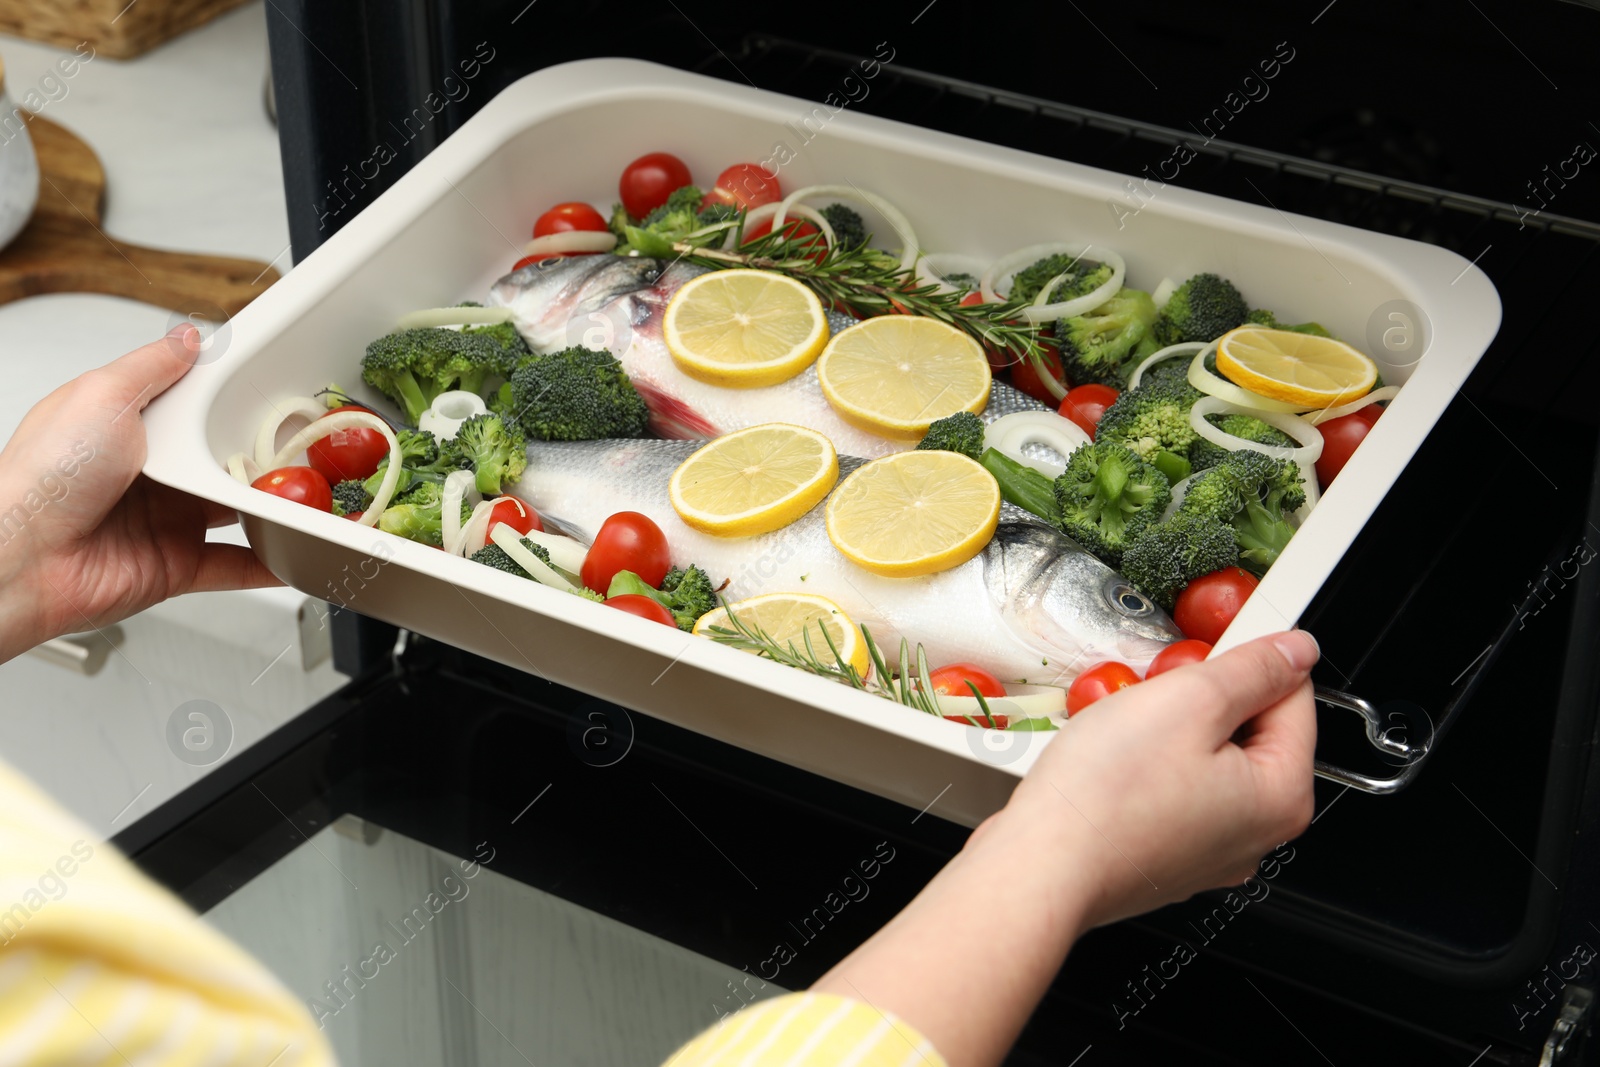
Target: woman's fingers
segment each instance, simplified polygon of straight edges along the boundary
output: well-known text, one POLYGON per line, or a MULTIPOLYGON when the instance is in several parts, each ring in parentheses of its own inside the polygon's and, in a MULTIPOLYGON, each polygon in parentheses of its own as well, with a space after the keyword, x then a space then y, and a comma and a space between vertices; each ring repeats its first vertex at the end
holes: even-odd
POLYGON ((193 366, 200 342, 199 331, 191 324, 185 323, 173 328, 163 337, 122 356, 94 372, 127 407, 126 411, 136 416, 153 399, 177 381, 193 366))
POLYGON ((1142 683, 1139 688, 1150 687, 1149 696, 1156 696, 1154 687, 1162 687, 1161 700, 1206 724, 1217 745, 1221 745, 1253 716, 1283 699, 1304 683, 1319 654, 1315 641, 1303 631, 1291 631, 1260 638, 1210 659, 1142 683))
POLYGON ((192 582, 185 591, 190 592, 202 592, 279 586, 283 584, 259 559, 251 549, 245 546, 222 543, 207 543, 200 550, 192 582))

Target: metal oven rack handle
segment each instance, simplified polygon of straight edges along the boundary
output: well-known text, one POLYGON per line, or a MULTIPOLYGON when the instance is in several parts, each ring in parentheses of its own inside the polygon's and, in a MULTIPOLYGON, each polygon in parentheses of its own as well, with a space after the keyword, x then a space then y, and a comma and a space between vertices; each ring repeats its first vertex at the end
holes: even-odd
POLYGON ((1395 793, 1407 786, 1417 775, 1432 750, 1434 733, 1430 726, 1427 736, 1416 744, 1390 735, 1398 728, 1384 722, 1384 717, 1372 703, 1358 696, 1318 685, 1315 690, 1315 701, 1355 712, 1365 720, 1365 730, 1368 743, 1382 753, 1402 761, 1397 773, 1387 777, 1376 777, 1343 768, 1320 759, 1315 761, 1314 768, 1318 776, 1373 794, 1383 795, 1395 793))

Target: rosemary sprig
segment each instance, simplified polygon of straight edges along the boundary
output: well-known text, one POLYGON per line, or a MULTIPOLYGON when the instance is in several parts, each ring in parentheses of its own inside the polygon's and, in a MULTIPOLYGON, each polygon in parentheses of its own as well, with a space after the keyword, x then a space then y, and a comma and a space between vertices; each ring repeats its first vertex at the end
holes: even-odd
MULTIPOLYGON (((709 626, 707 632, 713 641, 757 654, 783 664, 846 684, 854 688, 934 716, 943 716, 933 689, 925 650, 919 642, 913 653, 907 641, 902 638, 899 661, 903 666, 915 660, 916 685, 912 685, 906 669, 897 678, 890 670, 880 648, 865 625, 858 626, 872 666, 870 677, 865 678, 843 657, 830 633, 823 627, 817 627, 828 649, 829 659, 824 659, 814 648, 809 627, 802 631, 803 651, 791 641, 782 644, 757 624, 745 621, 724 602, 730 626, 709 626)), ((992 729, 995 722, 984 696, 972 687, 983 717, 992 729)), ((980 725, 967 716, 968 724, 980 725)))
POLYGON ((939 292, 937 286, 920 284, 912 271, 901 269, 898 261, 869 246, 819 248, 807 239, 793 240, 784 233, 770 233, 751 240, 741 240, 734 250, 707 247, 712 238, 720 241, 730 228, 742 236, 742 217, 672 242, 662 242, 677 258, 712 269, 746 268, 776 271, 794 278, 811 288, 824 304, 844 308, 862 318, 902 312, 929 317, 958 328, 980 343, 1006 355, 1011 362, 1031 361, 1038 372, 1045 373, 1045 351, 1039 339, 1039 327, 1023 318, 1024 300, 963 305, 960 292, 939 292))

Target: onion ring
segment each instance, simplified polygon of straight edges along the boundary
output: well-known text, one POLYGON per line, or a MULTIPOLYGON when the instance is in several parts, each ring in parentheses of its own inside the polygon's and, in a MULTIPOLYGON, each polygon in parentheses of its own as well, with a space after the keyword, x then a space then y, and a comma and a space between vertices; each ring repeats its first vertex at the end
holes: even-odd
POLYGON ((600 253, 612 251, 617 243, 616 235, 607 231, 564 231, 530 239, 522 248, 523 258, 535 256, 542 257, 568 253, 600 253))
POLYGON ((364 411, 343 411, 324 416, 298 432, 272 459, 268 467, 269 471, 286 465, 310 444, 337 431, 358 428, 371 428, 379 431, 389 444, 389 460, 382 483, 358 523, 365 526, 375 526, 379 516, 393 497, 403 463, 402 451, 394 432, 388 424, 374 414, 364 411))
POLYGON ((1191 349, 1198 351, 1205 348, 1205 343, 1181 342, 1161 349, 1149 356, 1138 365, 1129 377, 1127 390, 1137 388, 1146 370, 1156 363, 1175 357, 1189 355, 1191 349))
POLYGON ((541 560, 523 545, 516 530, 504 522, 499 522, 492 525, 489 532, 489 539, 504 550, 513 560, 539 582, 570 593, 576 592, 576 588, 552 568, 541 560))
POLYGON ((307 397, 292 397, 272 405, 273 413, 259 426, 253 453, 254 462, 263 472, 282 465, 271 462, 277 453, 276 437, 283 424, 292 418, 299 416, 312 423, 328 414, 328 406, 314 399, 307 397))
POLYGON ((1393 399, 1400 391, 1400 386, 1385 386, 1378 389, 1373 390, 1356 400, 1339 406, 1313 411, 1304 416, 1311 425, 1319 425, 1328 420, 1348 415, 1373 403, 1393 399))
MULTIPOLYGON (((736 242, 753 225, 775 218, 780 214, 781 204, 774 202, 754 208, 746 215, 744 229, 741 231, 736 228, 729 230, 723 246, 724 250, 730 250, 736 247, 736 242)), ((796 205, 792 209, 794 215, 816 225, 830 248, 836 244, 836 237, 831 226, 821 213, 805 205, 796 205)), ((771 228, 776 231, 781 223, 776 221, 771 228)))
POLYGON ((1187 376, 1189 383, 1202 392, 1227 402, 1252 414, 1267 413, 1298 414, 1309 409, 1302 405, 1297 405, 1260 396, 1214 373, 1205 366, 1205 357, 1216 351, 1217 341, 1209 342, 1196 356, 1191 363, 1187 376))
POLYGON ((463 306, 423 309, 404 314, 397 322, 394 332, 417 328, 444 327, 462 325, 492 325, 510 321, 513 315, 509 307, 488 307, 463 306))
MULTIPOLYGON (((1049 303, 1043 301, 1064 276, 1059 275, 1049 281, 1023 310, 1023 317, 1035 323, 1082 314, 1103 304, 1121 288, 1126 274, 1125 259, 1109 248, 1099 248, 1098 262, 1111 266, 1113 272, 1110 279, 1089 293, 1071 300, 1049 303)), ((1052 242, 1026 246, 1001 257, 991 264, 981 280, 980 288, 985 302, 995 302, 1003 299, 996 290, 997 283, 1010 280, 1016 269, 1053 255, 1064 254, 1080 259, 1099 246, 1061 242, 1052 242)))
POLYGON ((1319 500, 1319 486, 1313 465, 1323 452, 1324 440, 1320 430, 1305 419, 1292 414, 1242 408, 1216 396, 1206 396, 1196 401, 1190 410, 1189 420, 1196 433, 1212 443, 1230 450, 1249 449, 1278 459, 1293 459, 1299 467, 1305 484, 1306 502, 1295 514, 1300 521, 1319 500), (1292 448, 1249 441, 1224 432, 1205 417, 1212 414, 1246 414, 1278 429, 1300 443, 1299 447, 1292 448))
POLYGON ((1022 450, 1025 445, 1032 443, 1045 445, 1065 457, 1083 445, 1090 443, 1091 437, 1073 422, 1053 412, 1045 411, 1023 411, 1004 416, 985 427, 984 445, 1053 479, 1063 473, 1065 466, 1052 461, 1027 456, 1022 450))
POLYGON ((903 242, 900 263, 900 271, 909 272, 913 269, 920 251, 916 234, 906 216, 896 207, 879 195, 859 189, 852 185, 815 185, 796 190, 781 201, 775 214, 773 226, 775 230, 781 227, 789 211, 802 201, 820 196, 829 196, 854 200, 872 207, 887 221, 903 242))
POLYGON ((452 390, 438 395, 430 406, 419 416, 418 425, 419 430, 431 432, 440 443, 453 439, 463 423, 468 419, 487 412, 487 407, 481 396, 470 391, 452 390))

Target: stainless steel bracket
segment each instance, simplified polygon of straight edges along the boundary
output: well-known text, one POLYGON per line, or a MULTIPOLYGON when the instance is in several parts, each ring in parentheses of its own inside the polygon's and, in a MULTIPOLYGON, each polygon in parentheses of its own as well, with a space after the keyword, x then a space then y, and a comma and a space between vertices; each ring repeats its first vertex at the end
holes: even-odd
POLYGON ((1424 736, 1414 741, 1406 736, 1419 725, 1413 721, 1393 722, 1396 712, 1387 717, 1368 701, 1352 694, 1319 686, 1314 690, 1317 702, 1355 712, 1363 718, 1368 743, 1386 757, 1400 762, 1399 770, 1389 777, 1376 777, 1343 768, 1319 759, 1314 764, 1315 773, 1319 776, 1371 794, 1385 795, 1398 792, 1414 779, 1431 751, 1434 735, 1432 724, 1423 712, 1424 736))

